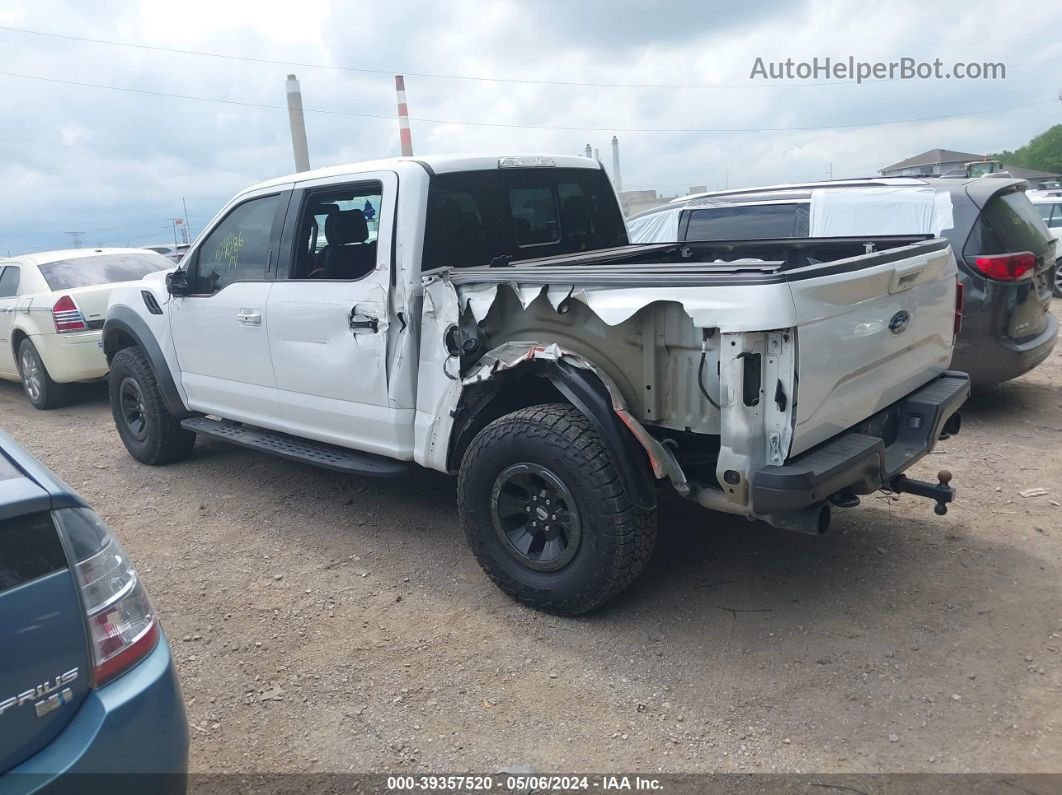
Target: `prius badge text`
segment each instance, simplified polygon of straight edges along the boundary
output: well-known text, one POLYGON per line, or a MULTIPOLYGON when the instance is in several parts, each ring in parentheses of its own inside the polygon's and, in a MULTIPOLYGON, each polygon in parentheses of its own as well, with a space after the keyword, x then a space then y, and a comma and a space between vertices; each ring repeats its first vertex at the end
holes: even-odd
POLYGON ((63 705, 73 700, 72 690, 67 686, 79 677, 79 668, 75 668, 56 677, 51 681, 44 682, 22 692, 15 696, 0 700, 0 719, 11 709, 23 706, 25 704, 33 704, 37 717, 42 717, 63 705))

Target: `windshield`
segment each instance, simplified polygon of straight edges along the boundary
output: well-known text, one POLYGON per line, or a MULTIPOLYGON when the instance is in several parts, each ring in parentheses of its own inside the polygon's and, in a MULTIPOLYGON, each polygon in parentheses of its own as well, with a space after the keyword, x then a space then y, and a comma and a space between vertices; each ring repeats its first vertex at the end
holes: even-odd
POLYGON ((142 253, 127 253, 103 254, 67 260, 61 260, 40 265, 39 269, 52 291, 139 280, 149 273, 172 268, 174 262, 156 253, 146 251, 142 253))

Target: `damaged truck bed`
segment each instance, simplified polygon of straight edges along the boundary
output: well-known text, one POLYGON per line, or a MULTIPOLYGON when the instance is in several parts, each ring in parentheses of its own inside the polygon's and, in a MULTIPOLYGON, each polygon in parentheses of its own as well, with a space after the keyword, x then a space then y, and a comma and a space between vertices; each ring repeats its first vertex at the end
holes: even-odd
MULTIPOLYGON (((908 490, 898 476, 959 424, 955 412, 969 393, 965 375, 947 372, 955 324, 955 266, 946 240, 889 236, 885 238, 758 241, 640 247, 522 263, 517 266, 436 271, 425 276, 422 358, 434 348, 438 358, 432 369, 447 374, 437 390, 421 385, 418 409, 437 420, 419 463, 452 470, 468 436, 494 414, 488 408, 505 389, 534 390, 525 378, 546 379, 566 397, 559 372, 590 372, 606 391, 611 412, 643 449, 655 479, 667 479, 678 493, 711 508, 806 532, 823 532, 829 522, 829 504, 855 505, 854 496, 885 488, 908 490)), ((930 494, 943 507, 954 495, 944 482, 930 494)))

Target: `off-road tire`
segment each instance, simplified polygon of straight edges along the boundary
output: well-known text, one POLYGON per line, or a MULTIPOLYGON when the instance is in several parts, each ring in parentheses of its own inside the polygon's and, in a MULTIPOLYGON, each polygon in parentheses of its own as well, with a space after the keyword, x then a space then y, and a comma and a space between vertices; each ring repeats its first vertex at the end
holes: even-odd
POLYGON ((63 405, 70 399, 70 385, 55 382, 48 372, 40 355, 33 343, 27 338, 20 343, 18 353, 18 368, 24 392, 32 405, 39 410, 49 410, 63 405))
POLYGON ((578 410, 567 404, 545 404, 516 411, 491 422, 475 437, 462 460, 459 474, 458 506, 465 533, 476 559, 494 583, 515 600, 534 608, 559 615, 575 615, 597 608, 624 589, 641 573, 650 557, 656 538, 656 512, 639 509, 632 504, 599 434, 578 410), (495 527, 492 499, 496 483, 510 467, 524 463, 547 468, 570 492, 579 515, 581 538, 572 560, 556 571, 537 571, 519 562, 495 527))
POLYGON ((116 427, 129 453, 137 460, 145 464, 156 465, 170 463, 187 457, 194 447, 196 434, 181 427, 179 419, 170 414, 165 404, 153 369, 144 350, 136 346, 122 349, 114 356, 108 378, 110 403, 116 427), (123 389, 128 401, 132 392, 139 390, 140 399, 139 403, 142 428, 127 417, 123 407, 123 389))

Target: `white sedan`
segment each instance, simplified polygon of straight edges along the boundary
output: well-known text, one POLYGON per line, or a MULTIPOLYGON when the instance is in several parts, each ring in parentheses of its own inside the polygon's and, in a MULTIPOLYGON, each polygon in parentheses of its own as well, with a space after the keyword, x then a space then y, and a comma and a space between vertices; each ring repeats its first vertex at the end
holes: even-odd
POLYGON ((99 344, 110 291, 118 284, 138 281, 147 274, 174 268, 173 262, 159 254, 141 249, 79 249, 31 254, 0 260, 0 378, 21 382, 28 399, 39 409, 53 408, 66 400, 70 383, 102 379, 108 373, 108 364, 99 344))

